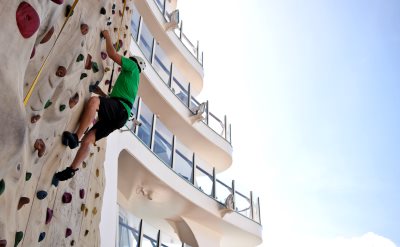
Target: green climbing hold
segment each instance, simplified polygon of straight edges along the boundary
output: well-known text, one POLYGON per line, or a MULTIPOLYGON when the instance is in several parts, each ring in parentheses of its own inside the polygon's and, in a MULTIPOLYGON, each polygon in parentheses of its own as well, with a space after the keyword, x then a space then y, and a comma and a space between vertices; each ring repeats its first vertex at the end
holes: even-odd
POLYGON ((0 181, 0 196, 5 190, 5 183, 3 179, 0 181))
POLYGON ((66 106, 67 105, 61 104, 63 105, 60 105, 59 109, 61 112, 65 110, 66 106))
POLYGON ((71 5, 67 5, 65 15, 65 17, 72 16, 74 12, 73 10, 71 11, 72 8, 71 5))
POLYGON ((84 55, 82 54, 80 54, 77 58, 76 62, 79 62, 84 60, 84 55))
POLYGON ((46 103, 44 107, 44 109, 48 108, 52 103, 50 100, 50 98, 46 103))
POLYGON ((98 64, 96 62, 92 62, 91 66, 92 64, 92 69, 94 73, 97 73, 99 70, 98 64))
POLYGON ((87 74, 86 73, 82 73, 80 77, 80 81, 81 80, 87 77, 87 74))
POLYGON ((28 172, 26 172, 25 181, 29 181, 32 175, 32 173, 28 172))
POLYGON ((14 247, 18 246, 18 245, 21 241, 23 237, 23 232, 21 231, 17 232, 16 233, 15 238, 15 242, 14 247))

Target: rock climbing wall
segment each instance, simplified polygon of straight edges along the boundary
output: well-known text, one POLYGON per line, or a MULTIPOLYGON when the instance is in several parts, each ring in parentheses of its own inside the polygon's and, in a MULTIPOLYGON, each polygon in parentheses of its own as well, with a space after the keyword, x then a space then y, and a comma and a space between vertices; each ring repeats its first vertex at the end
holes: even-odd
MULTIPOLYGON (((0 247, 9 246, 100 246, 99 224, 105 180, 103 170, 105 140, 99 141, 91 148, 89 157, 85 161, 73 179, 59 183, 53 179, 54 173, 70 165, 78 149, 71 150, 61 144, 61 135, 64 130, 75 131, 85 103, 92 94, 90 90, 92 85, 99 85, 105 92, 108 88, 112 67, 112 62, 105 53, 105 40, 101 38, 100 31, 108 28, 115 44, 119 38, 120 54, 126 54, 130 41, 129 28, 132 11, 131 1, 127 0, 125 11, 123 1, 99 0, 80 0, 72 11, 74 0, 15 0, 0 2, 0 17, 2 24, 0 31, 0 56, 2 63, 0 67, 0 158, 0 247), (39 71, 39 78, 25 106, 23 102, 39 71), (65 22, 67 14, 71 13, 70 18, 65 22), (47 62, 43 65, 47 56, 47 62)), ((114 81, 117 77, 119 68, 115 65, 114 81)))

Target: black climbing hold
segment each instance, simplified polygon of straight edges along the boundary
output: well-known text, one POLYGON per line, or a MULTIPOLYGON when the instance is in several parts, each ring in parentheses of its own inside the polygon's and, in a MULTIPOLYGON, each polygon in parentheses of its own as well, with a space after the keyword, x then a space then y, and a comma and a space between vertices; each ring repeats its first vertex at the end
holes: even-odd
POLYGON ((112 8, 114 10, 116 6, 115 3, 113 3, 112 8))
POLYGON ((81 80, 87 77, 87 74, 86 73, 82 73, 80 77, 80 81, 81 80))
POLYGON ((59 181, 56 177, 57 176, 53 176, 52 183, 53 186, 58 187, 59 181))
POLYGON ((32 175, 32 173, 28 172, 26 172, 25 181, 29 181, 32 175))
POLYGON ((98 64, 96 62, 92 62, 91 65, 92 69, 94 73, 97 73, 99 70, 98 64))
POLYGON ((0 196, 5 190, 5 183, 3 179, 0 181, 0 196))
POLYGON ((80 189, 79 194, 80 198, 83 199, 84 199, 85 194, 85 190, 84 189, 80 189))
POLYGON ((89 232, 89 230, 85 230, 84 236, 87 236, 89 232))
POLYGON ((44 240, 45 239, 46 233, 45 232, 41 232, 39 236, 38 242, 40 242, 44 240))
POLYGON ((92 92, 90 93, 95 92, 96 93, 97 88, 98 90, 98 86, 100 82, 101 81, 96 81, 96 83, 92 85, 89 85, 89 92, 92 92))
POLYGON ((50 98, 45 104, 44 109, 47 109, 52 103, 50 100, 50 98))
POLYGON ((107 26, 109 26, 113 23, 110 21, 108 23, 107 21, 107 26))
POLYGON ((112 10, 112 14, 114 15, 115 14, 115 10, 112 10))
POLYGON ((71 240, 70 245, 73 246, 74 246, 75 242, 75 240, 71 240))
POLYGON ((70 203, 72 200, 72 194, 68 192, 65 192, 62 197, 62 202, 65 203, 70 203))
POLYGON ((59 108, 59 109, 61 112, 65 110, 66 106, 67 105, 61 104, 59 108))
POLYGON ((69 228, 66 229, 65 238, 69 237, 72 233, 72 230, 69 228))
POLYGON ((42 200, 47 197, 48 193, 46 191, 40 190, 42 191, 38 191, 37 194, 37 198, 40 200, 42 200))
POLYGON ((23 232, 21 231, 17 231, 19 232, 16 232, 15 238, 15 242, 14 247, 18 246, 18 245, 21 241, 23 237, 23 232))
POLYGON ((79 62, 84 60, 84 55, 82 54, 80 54, 77 58, 76 62, 79 62))
POLYGON ((100 14, 105 15, 106 14, 106 10, 103 6, 100 11, 100 14))
POLYGON ((67 5, 66 8, 65 17, 72 16, 74 12, 73 9, 71 12, 72 6, 71 5, 67 5))

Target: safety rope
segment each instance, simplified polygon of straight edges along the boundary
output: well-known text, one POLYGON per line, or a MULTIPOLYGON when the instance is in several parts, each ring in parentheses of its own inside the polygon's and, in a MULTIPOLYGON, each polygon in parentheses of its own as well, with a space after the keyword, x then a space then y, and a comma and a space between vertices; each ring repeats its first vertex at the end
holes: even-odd
POLYGON ((34 89, 45 66, 49 57, 51 54, 59 38, 69 19, 72 14, 72 13, 79 1, 80 0, 75 0, 72 6, 71 7, 69 12, 53 44, 50 50, 40 68, 27 94, 24 99, 23 104, 24 102, 24 106, 26 106, 32 94, 34 89))
MULTIPOLYGON (((119 28, 118 29, 118 38, 116 46, 116 49, 117 53, 120 47, 119 48, 120 41, 119 43, 120 37, 120 32, 122 27, 123 21, 124 16, 126 7, 126 0, 124 0, 123 3, 123 7, 121 19, 119 28)), ((112 87, 112 82, 114 73, 115 61, 113 64, 111 75, 109 82, 108 94, 109 92, 110 94, 112 87)))

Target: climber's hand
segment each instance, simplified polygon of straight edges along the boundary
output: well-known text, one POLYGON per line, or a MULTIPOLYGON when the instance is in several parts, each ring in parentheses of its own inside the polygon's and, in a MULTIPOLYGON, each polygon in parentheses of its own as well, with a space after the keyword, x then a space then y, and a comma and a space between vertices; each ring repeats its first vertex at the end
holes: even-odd
POLYGON ((102 33, 105 38, 109 37, 109 33, 108 30, 103 30, 102 33))

